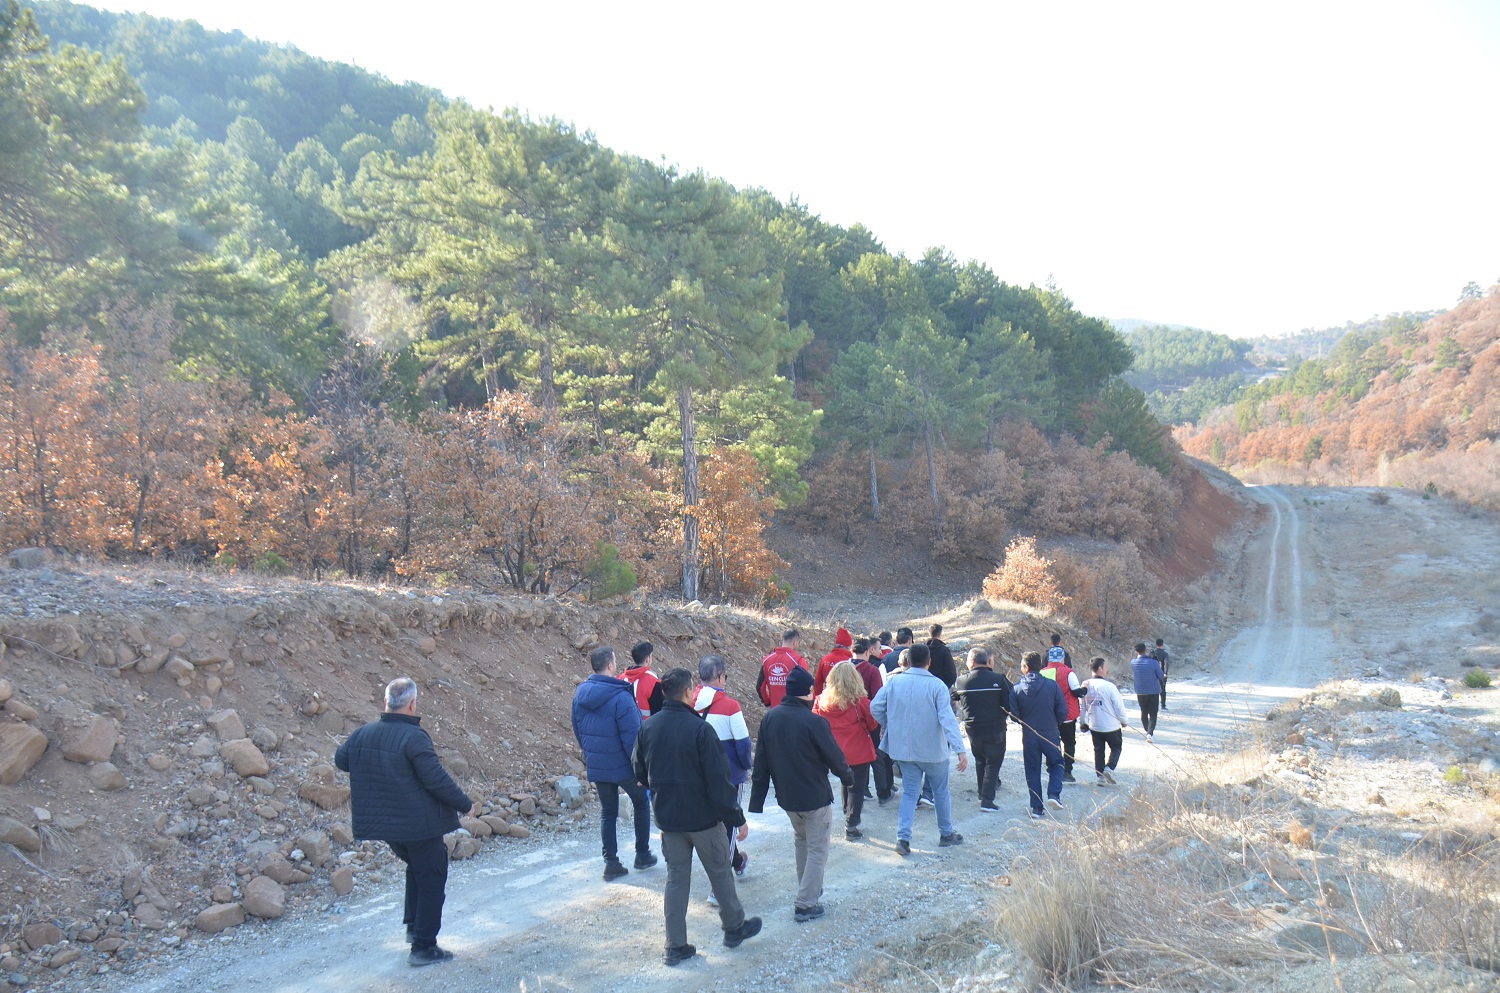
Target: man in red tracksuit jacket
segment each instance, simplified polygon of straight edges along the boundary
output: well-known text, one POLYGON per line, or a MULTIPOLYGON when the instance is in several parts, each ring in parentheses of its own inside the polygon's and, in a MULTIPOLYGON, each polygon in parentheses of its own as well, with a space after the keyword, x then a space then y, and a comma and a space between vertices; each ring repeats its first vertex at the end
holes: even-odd
POLYGON ((757 695, 768 708, 778 706, 785 694, 786 678, 796 666, 812 675, 807 660, 797 651, 801 633, 795 629, 789 629, 783 633, 783 645, 764 658, 756 685, 757 695))

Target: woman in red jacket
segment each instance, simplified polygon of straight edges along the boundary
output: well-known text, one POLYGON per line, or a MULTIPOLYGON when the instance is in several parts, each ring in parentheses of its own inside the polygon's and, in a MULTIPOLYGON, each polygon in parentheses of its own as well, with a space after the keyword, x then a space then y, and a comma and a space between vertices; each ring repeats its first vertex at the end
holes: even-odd
POLYGON ((833 666, 825 688, 812 709, 827 720, 853 774, 853 783, 843 788, 842 797, 846 826, 845 834, 848 841, 863 837, 859 827, 870 770, 877 754, 870 734, 879 727, 872 715, 863 680, 852 662, 844 661, 833 666))

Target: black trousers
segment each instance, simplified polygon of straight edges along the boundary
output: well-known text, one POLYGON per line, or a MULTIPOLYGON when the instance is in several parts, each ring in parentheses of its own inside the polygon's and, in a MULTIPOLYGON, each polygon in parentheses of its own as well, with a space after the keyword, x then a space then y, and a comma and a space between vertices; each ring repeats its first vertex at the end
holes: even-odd
POLYGON ((874 763, 864 763, 850 766, 853 777, 853 786, 842 786, 842 799, 846 829, 857 827, 861 822, 862 810, 865 799, 865 791, 868 784, 871 768, 874 763))
POLYGON ((406 880, 403 922, 411 933, 413 949, 430 948, 436 945, 441 922, 449 860, 447 848, 442 836, 411 842, 387 842, 394 854, 406 864, 406 880))
POLYGON ((1059 724, 1059 733, 1064 760, 1064 775, 1072 776, 1075 758, 1077 719, 1059 724))
POLYGON ((1137 699, 1141 714, 1142 727, 1146 734, 1150 735, 1154 733, 1157 723, 1160 698, 1160 694, 1138 694, 1137 699))
POLYGON ((1006 754, 1006 740, 1004 732, 982 735, 970 734, 970 746, 973 752, 978 789, 981 805, 994 806, 996 793, 999 785, 999 774, 1006 754))
POLYGON ((1162 709, 1165 709, 1167 705, 1167 694, 1166 690, 1167 684, 1167 677, 1164 675, 1161 681, 1161 685, 1160 704, 1162 709))
POLYGON ((878 750, 881 735, 879 731, 871 732, 872 741, 877 745, 877 755, 872 769, 875 791, 878 799, 883 800, 889 799, 892 795, 894 778, 893 760, 883 751, 878 750))
POLYGON ((1112 771, 1117 768, 1121 753, 1123 740, 1123 728, 1109 732, 1091 731, 1094 753, 1094 765, 1096 774, 1101 773, 1107 767, 1112 771), (1106 748, 1109 754, 1106 761, 1106 748))
POLYGON ((610 783, 606 782, 595 782, 601 805, 601 819, 602 853, 605 861, 614 861, 618 858, 617 837, 617 825, 619 810, 619 792, 623 790, 632 802, 637 854, 645 854, 650 852, 650 816, 646 789, 635 782, 610 783))

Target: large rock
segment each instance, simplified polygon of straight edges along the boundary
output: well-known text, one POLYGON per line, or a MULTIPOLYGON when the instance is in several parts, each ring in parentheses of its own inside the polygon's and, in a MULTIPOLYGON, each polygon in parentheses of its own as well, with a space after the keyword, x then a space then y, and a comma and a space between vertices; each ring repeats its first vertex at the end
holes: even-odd
POLYGON ((190 679, 193 675, 195 670, 191 663, 179 655, 174 654, 169 657, 164 667, 165 674, 170 678, 175 680, 190 679))
POLYGON ((298 835, 295 840, 296 847, 302 851, 304 859, 313 866, 319 867, 326 863, 331 858, 331 841, 327 834, 318 830, 308 830, 298 835))
POLYGON ((206 719, 207 724, 211 727, 222 741, 228 741, 247 738, 248 736, 242 720, 234 709, 224 709, 209 715, 206 719))
MULTIPOLYGON (((14 785, 39 761, 47 748, 48 740, 45 734, 25 724, 2 724, 0 728, 0 785, 14 785)), ((16 701, 11 701, 8 707, 16 701)))
POLYGON ((337 896, 346 896, 354 889, 355 877, 352 868, 348 866, 340 866, 331 873, 329 879, 332 888, 337 896))
POLYGON ((555 785, 555 789, 564 806, 571 808, 577 806, 583 801, 584 789, 579 779, 575 776, 568 775, 560 778, 555 785))
POLYGON ((41 847, 40 837, 34 829, 12 818, 0 816, 0 844, 9 844, 26 851, 33 852, 39 852, 41 847))
POLYGON ((85 725, 63 740, 63 758, 79 763, 106 762, 113 755, 118 733, 112 721, 99 715, 92 715, 85 725))
POLYGON ((61 929, 56 925, 48 921, 41 921, 29 925, 23 929, 22 936, 28 947, 34 950, 42 947, 59 943, 63 937, 61 929))
POLYGON ((266 776, 270 771, 269 763, 264 755, 249 738, 241 738, 225 742, 219 749, 219 754, 229 763, 236 773, 243 777, 266 776))
POLYGON ((0 703, 3 703, 11 698, 14 692, 13 686, 9 680, 5 679, 0 679, 0 703))
POLYGON ((332 810, 343 806, 349 799, 351 789, 347 786, 314 780, 304 783, 299 789, 299 797, 312 803, 324 810, 332 810))
POLYGON ((103 762, 91 766, 88 771, 89 777, 95 788, 105 791, 116 791, 125 788, 128 784, 125 776, 113 763, 103 762))
POLYGON ((15 549, 5 555, 4 562, 7 567, 17 569, 39 569, 51 563, 54 557, 50 549, 44 548, 27 547, 15 549))
POLYGON ((258 917, 272 919, 280 917, 285 911, 286 892, 283 886, 274 880, 262 875, 254 878, 244 887, 241 903, 246 912, 258 917))
POLYGON ((198 914, 194 920, 194 925, 197 929, 210 934, 218 933, 228 928, 243 924, 246 918, 246 911, 240 903, 226 903, 212 905, 198 914))

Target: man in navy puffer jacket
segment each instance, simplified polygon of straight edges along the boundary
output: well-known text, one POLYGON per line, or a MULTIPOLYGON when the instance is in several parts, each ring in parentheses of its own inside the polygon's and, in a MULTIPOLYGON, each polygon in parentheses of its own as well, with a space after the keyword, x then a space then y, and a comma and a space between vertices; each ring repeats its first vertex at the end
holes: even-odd
POLYGON ((618 858, 617 829, 620 790, 625 792, 633 804, 636 852, 634 864, 637 870, 651 867, 659 861, 650 850, 650 816, 645 787, 637 782, 632 764, 633 749, 643 721, 630 683, 618 677, 615 649, 602 645, 590 654, 591 676, 577 687, 572 705, 572 726, 575 737, 583 751, 589 780, 594 784, 601 802, 601 831, 606 882, 629 874, 618 858))
POLYGON ((336 751, 335 765, 350 775, 353 834, 361 840, 384 840, 407 866, 404 919, 411 947, 409 965, 422 966, 451 959, 453 955, 437 946, 448 871, 448 853, 443 836, 459 827, 458 814, 474 815, 477 807, 444 769, 427 734, 416 715, 417 685, 412 679, 401 676, 385 687, 385 711, 378 720, 358 728, 336 751))

